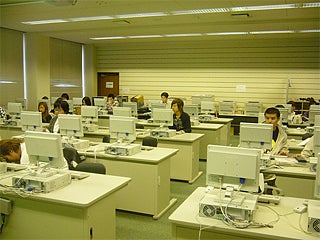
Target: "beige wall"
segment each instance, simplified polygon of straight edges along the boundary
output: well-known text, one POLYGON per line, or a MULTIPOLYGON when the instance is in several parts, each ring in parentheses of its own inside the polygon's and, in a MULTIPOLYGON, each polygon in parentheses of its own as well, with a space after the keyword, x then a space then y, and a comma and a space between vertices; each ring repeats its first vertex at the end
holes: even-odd
POLYGON ((191 96, 195 94, 214 94, 216 101, 229 100, 236 100, 240 109, 246 100, 262 101, 265 107, 285 102, 287 98, 291 100, 301 97, 309 97, 320 98, 319 69, 319 39, 315 38, 289 38, 281 39, 257 39, 197 41, 161 43, 121 43, 97 46, 97 71, 104 72, 120 72, 120 94, 132 96, 142 94, 145 99, 151 99, 160 98, 161 91, 168 91, 171 96, 186 98, 191 101, 191 96), (291 86, 286 90, 290 79, 291 86))

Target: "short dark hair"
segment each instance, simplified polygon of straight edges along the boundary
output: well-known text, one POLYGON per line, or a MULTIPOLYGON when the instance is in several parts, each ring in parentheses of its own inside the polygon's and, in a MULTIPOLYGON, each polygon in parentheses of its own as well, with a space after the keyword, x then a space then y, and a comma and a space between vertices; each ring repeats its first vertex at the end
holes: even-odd
POLYGON ((69 106, 68 102, 63 100, 62 98, 58 98, 55 102, 54 105, 54 109, 59 108, 61 108, 65 113, 69 113, 69 106))
POLYGON ((107 97, 109 98, 110 97, 114 99, 115 97, 116 96, 112 93, 110 93, 110 95, 109 93, 107 97))
POLYGON ((276 114, 277 117, 280 118, 280 112, 277 108, 273 107, 269 107, 271 108, 267 108, 265 111, 264 116, 266 116, 266 114, 276 114))
POLYGON ((166 92, 162 92, 161 94, 161 98, 163 96, 167 98, 169 97, 169 94, 166 92))
POLYGON ((66 99, 69 100, 69 95, 66 93, 62 93, 61 97, 66 99))
POLYGON ((85 96, 86 97, 83 97, 82 101, 84 101, 87 106, 91 106, 91 101, 89 97, 85 96))

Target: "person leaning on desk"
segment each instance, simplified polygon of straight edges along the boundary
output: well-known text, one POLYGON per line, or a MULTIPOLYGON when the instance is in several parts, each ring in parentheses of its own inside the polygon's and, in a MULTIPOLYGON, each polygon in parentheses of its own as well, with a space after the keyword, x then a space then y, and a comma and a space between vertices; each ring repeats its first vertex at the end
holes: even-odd
POLYGON ((303 149, 300 154, 297 154, 292 157, 304 157, 302 158, 307 159, 314 156, 314 136, 312 136, 306 144, 304 148, 303 149))
POLYGON ((186 133, 191 133, 191 126, 190 117, 187 113, 183 111, 183 108, 184 104, 182 100, 178 98, 176 98, 172 101, 171 106, 171 108, 173 111, 174 112, 173 117, 173 126, 168 128, 173 129, 174 129, 181 134, 186 133))
POLYGON ((49 132, 54 133, 58 133, 59 131, 59 124, 57 120, 58 120, 58 115, 61 114, 68 114, 69 112, 69 106, 68 102, 65 101, 61 98, 59 98, 55 101, 54 106, 54 111, 55 115, 51 120, 48 127, 46 128, 49 132))
MULTIPOLYGON (((13 163, 17 164, 28 165, 30 164, 29 157, 26 150, 26 146, 24 142, 24 141, 17 139, 5 139, 0 141, 0 159, 5 161, 9 163, 13 163)), ((66 159, 64 159, 65 165, 60 169, 69 169, 68 166, 66 159)))

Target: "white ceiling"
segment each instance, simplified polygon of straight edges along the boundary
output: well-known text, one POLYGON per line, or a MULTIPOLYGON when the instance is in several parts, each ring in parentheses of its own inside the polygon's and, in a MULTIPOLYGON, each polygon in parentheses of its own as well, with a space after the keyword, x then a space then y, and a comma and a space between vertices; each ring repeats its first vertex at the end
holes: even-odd
MULTIPOLYGON (((95 41, 89 39, 93 37, 114 36, 130 36, 160 34, 187 33, 226 32, 242 31, 249 32, 253 31, 290 30, 320 29, 320 8, 306 8, 239 12, 235 13, 249 13, 248 17, 244 16, 234 17, 231 12, 187 15, 117 19, 93 21, 84 21, 37 25, 26 25, 21 22, 49 19, 61 19, 81 17, 149 12, 166 12, 183 10, 247 6, 258 6, 263 5, 318 2, 310 0, 221 0, 100 0, 34 0, 0 0, 0 11, 1 27, 27 32, 35 32, 57 38, 78 42, 96 44, 122 41, 164 41, 160 38, 144 39, 128 39, 95 41), (72 5, 73 1, 77 3, 72 5)), ((319 37, 320 33, 300 33, 292 34, 293 37, 319 37)), ((287 34, 274 34, 273 37, 280 38, 287 34)), ((175 41, 185 40, 186 37, 175 38, 175 41)), ((223 36, 227 38, 232 36, 223 36)))

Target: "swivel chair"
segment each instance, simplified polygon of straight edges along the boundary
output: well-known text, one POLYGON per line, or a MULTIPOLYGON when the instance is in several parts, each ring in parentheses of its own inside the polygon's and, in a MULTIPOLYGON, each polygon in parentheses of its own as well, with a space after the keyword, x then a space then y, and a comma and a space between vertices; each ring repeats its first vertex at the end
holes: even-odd
POLYGON ((86 162, 82 162, 75 167, 75 171, 87 172, 101 174, 106 174, 106 168, 102 163, 86 162))
POLYGON ((157 147, 158 142, 157 138, 149 136, 145 137, 144 137, 142 141, 142 145, 145 146, 157 147))

